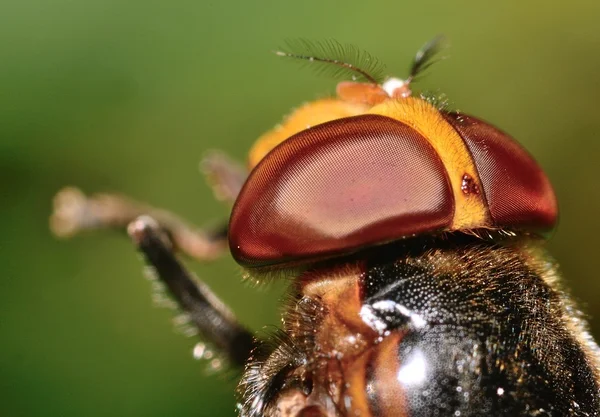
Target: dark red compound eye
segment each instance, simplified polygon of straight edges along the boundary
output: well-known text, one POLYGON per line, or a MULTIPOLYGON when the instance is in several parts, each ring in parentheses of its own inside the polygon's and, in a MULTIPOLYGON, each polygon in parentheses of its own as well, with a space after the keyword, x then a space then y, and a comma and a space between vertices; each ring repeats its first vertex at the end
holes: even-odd
POLYGON ((320 259, 339 254, 349 253, 367 246, 388 242, 403 237, 447 228, 453 219, 454 199, 445 168, 435 151, 425 138, 412 128, 394 119, 377 115, 362 115, 328 122, 303 131, 291 137, 271 151, 252 171, 237 200, 232 213, 229 230, 230 247, 234 258, 245 267, 257 267, 278 264, 288 264, 302 260, 320 259))
POLYGON ((555 225, 558 215, 557 201, 549 180, 539 166, 523 147, 506 134, 493 126, 475 117, 454 113, 443 113, 444 117, 455 129, 460 134, 470 151, 479 174, 489 209, 494 225, 504 227, 542 232, 550 230, 555 225))

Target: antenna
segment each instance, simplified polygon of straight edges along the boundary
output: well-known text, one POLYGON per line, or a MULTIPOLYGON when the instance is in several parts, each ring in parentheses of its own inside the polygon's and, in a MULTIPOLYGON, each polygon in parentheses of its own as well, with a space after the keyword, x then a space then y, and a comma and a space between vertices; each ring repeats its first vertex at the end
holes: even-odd
POLYGON ((273 52, 278 56, 292 58, 305 61, 311 63, 319 64, 318 70, 322 72, 329 71, 335 76, 349 76, 354 81, 362 80, 376 85, 380 84, 383 80, 382 74, 385 67, 375 58, 367 52, 363 51, 352 45, 342 44, 334 40, 328 40, 320 42, 316 42, 303 39, 289 40, 286 43, 287 47, 273 52))
POLYGON ((409 77, 407 78, 406 83, 410 83, 414 80, 432 65, 446 58, 438 55, 447 45, 447 38, 443 35, 437 35, 437 36, 425 44, 417 51, 410 69, 409 77))

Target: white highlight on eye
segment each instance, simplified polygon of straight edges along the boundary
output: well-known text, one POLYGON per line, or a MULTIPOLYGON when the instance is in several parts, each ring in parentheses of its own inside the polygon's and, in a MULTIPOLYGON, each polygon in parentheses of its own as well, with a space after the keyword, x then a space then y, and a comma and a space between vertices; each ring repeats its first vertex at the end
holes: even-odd
POLYGON ((419 384, 425 381, 426 377, 426 361, 425 357, 421 351, 416 351, 415 353, 405 365, 401 367, 398 373, 397 377, 398 381, 406 385, 414 385, 419 384))
POLYGON ((497 394, 498 396, 502 396, 504 393, 505 392, 503 388, 501 388, 501 387, 497 389, 497 394))
POLYGON ((399 88, 403 87, 406 83, 405 81, 398 78, 396 78, 392 77, 385 81, 381 86, 384 91, 390 96, 392 96, 393 92, 399 88))

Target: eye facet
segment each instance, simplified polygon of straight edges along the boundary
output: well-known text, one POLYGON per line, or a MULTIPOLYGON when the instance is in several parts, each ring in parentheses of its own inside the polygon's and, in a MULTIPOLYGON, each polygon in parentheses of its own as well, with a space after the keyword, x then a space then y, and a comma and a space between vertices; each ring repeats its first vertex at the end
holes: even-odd
POLYGON ((478 171, 492 219, 496 225, 536 231, 547 231, 555 225, 558 215, 558 208, 554 192, 548 179, 539 166, 526 150, 508 135, 491 125, 475 117, 454 113, 445 113, 444 117, 459 133, 469 148, 478 171))
POLYGON ((420 233, 442 229, 450 225, 454 210, 454 199, 443 164, 427 140, 411 127, 385 116, 364 115, 329 122, 304 131, 290 138, 271 151, 252 172, 240 194, 233 210, 230 222, 230 245, 233 255, 238 262, 247 267, 289 263, 306 258, 321 258, 352 252, 369 245, 379 244, 420 233))

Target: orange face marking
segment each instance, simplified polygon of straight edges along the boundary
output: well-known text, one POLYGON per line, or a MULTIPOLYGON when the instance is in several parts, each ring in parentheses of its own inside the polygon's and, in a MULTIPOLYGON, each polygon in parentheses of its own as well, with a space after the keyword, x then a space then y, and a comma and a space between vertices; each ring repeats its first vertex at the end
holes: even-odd
POLYGON ((360 293, 360 278, 362 269, 361 265, 348 265, 325 271, 321 270, 315 275, 305 274, 300 284, 302 296, 319 300, 323 307, 324 316, 314 334, 317 351, 324 357, 328 357, 313 373, 313 391, 311 395, 317 399, 324 393, 334 394, 333 399, 343 408, 349 407, 351 416, 371 417, 365 390, 366 371, 373 352, 370 348, 378 336, 362 319, 359 314, 362 305, 360 293), (347 399, 352 400, 348 404, 347 399))
POLYGON ((400 366, 398 355, 398 347, 401 342, 403 334, 399 332, 395 332, 388 336, 380 343, 372 346, 355 359, 346 369, 344 375, 346 379, 346 394, 349 399, 349 416, 354 415, 362 417, 405 417, 407 413, 407 403, 402 386, 397 379, 400 366), (372 370, 369 375, 368 369, 372 370))
POLYGON ((359 265, 349 265, 342 268, 334 268, 330 271, 320 271, 317 279, 313 279, 309 273, 302 279, 302 295, 321 300, 327 311, 316 337, 323 350, 333 350, 351 355, 365 348, 376 335, 366 324, 359 315, 362 304, 360 296, 360 281, 361 269, 359 265))
POLYGON ((346 388, 344 395, 351 400, 349 402, 350 415, 362 417, 372 417, 369 405, 368 395, 366 385, 366 373, 369 362, 372 360, 373 353, 373 349, 369 349, 350 364, 347 368, 344 375, 346 379, 346 388))
POLYGON ((455 213, 450 229, 455 230, 491 225, 490 217, 486 202, 482 192, 470 192, 474 190, 482 190, 480 179, 471 155, 463 140, 450 124, 446 121, 435 107, 420 98, 409 97, 401 99, 391 99, 373 107, 367 113, 383 115, 401 121, 416 130, 429 141, 439 156, 448 173, 455 200, 455 213))
POLYGON ((373 381, 368 381, 372 386, 367 386, 367 390, 371 389, 373 394, 371 402, 376 404, 382 417, 406 417, 407 413, 406 406, 407 402, 402 385, 398 383, 398 373, 401 367, 398 356, 398 349, 403 337, 402 332, 394 332, 383 340, 376 348, 376 353, 373 358, 375 373, 372 377, 373 381))

